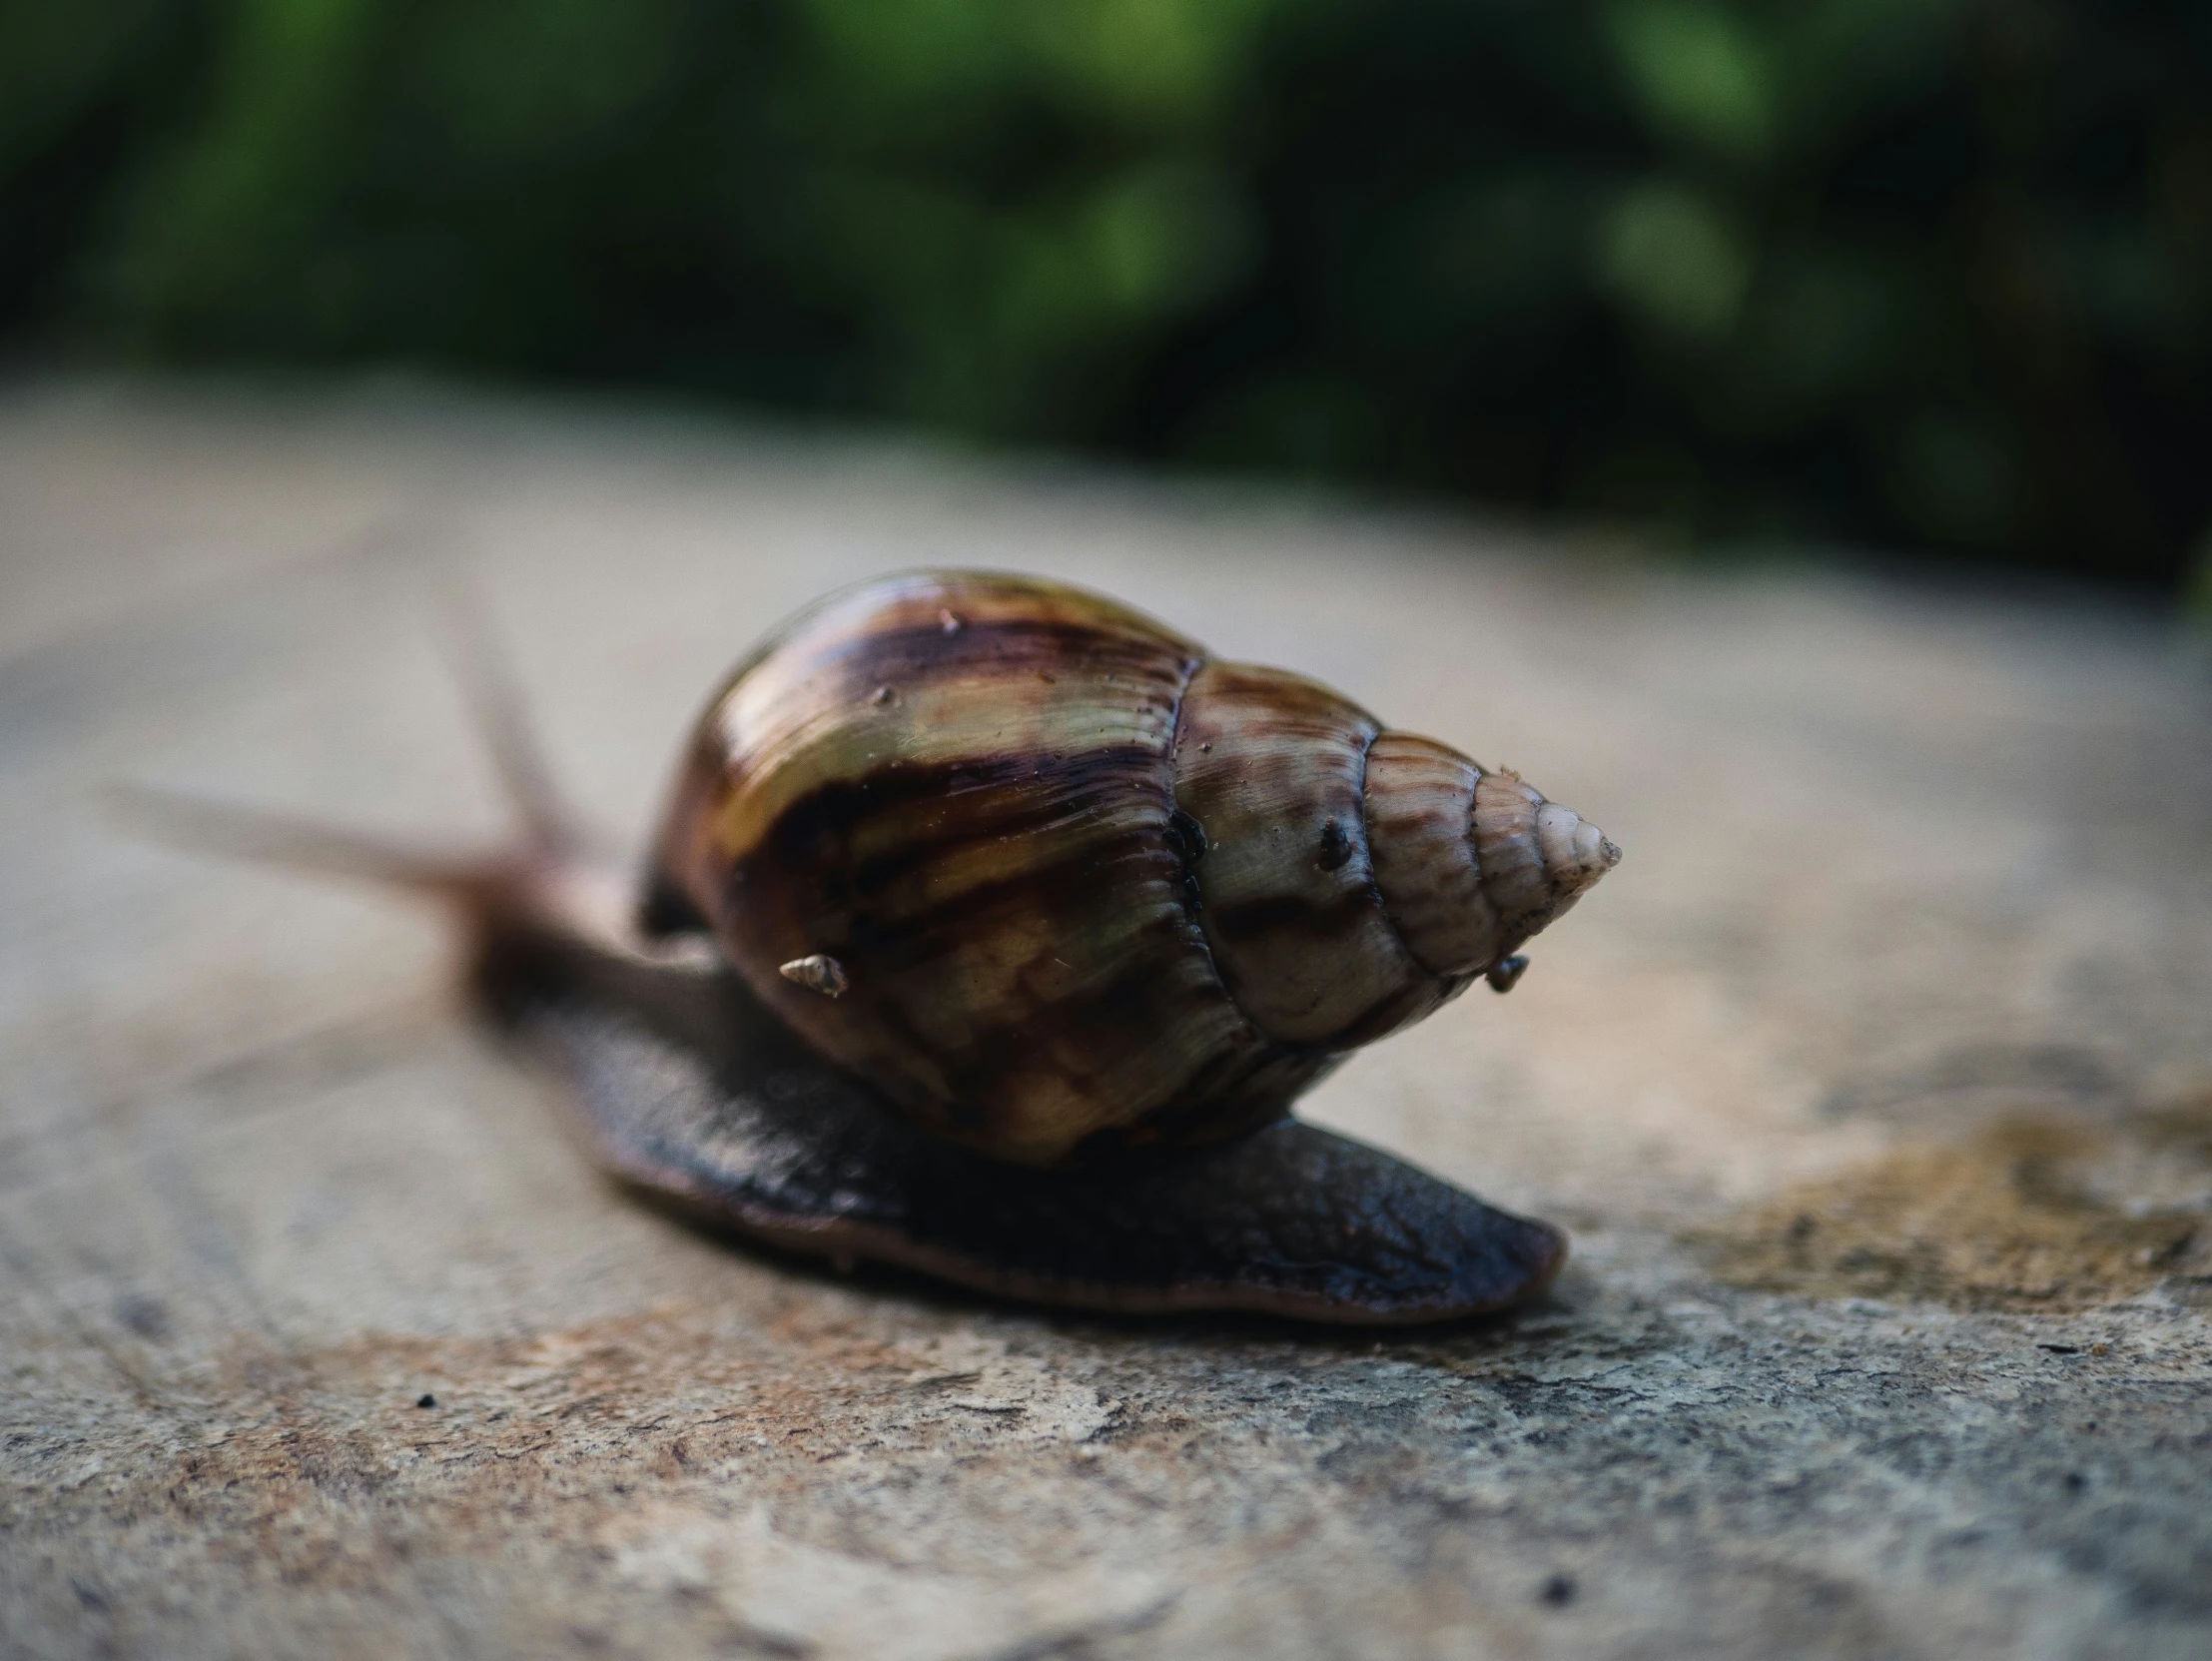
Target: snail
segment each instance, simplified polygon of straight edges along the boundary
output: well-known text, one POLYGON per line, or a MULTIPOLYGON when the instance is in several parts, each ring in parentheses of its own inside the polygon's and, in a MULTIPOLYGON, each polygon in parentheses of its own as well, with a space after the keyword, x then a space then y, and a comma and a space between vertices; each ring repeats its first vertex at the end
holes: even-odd
POLYGON ((1570 810, 1434 741, 1389 729, 1342 695, 1293 673, 1222 661, 1147 616, 1073 585, 993 572, 921 571, 877 579, 821 599, 766 637, 710 699, 683 749, 640 886, 591 851, 556 804, 504 687, 485 685, 492 746, 526 823, 522 846, 472 858, 409 853, 322 827, 141 792, 169 835, 224 850, 394 882, 440 897, 465 924, 472 989, 500 1030, 559 1074, 599 1162, 638 1191, 752 1240, 847 1263, 867 1259, 1030 1302, 1132 1312, 1243 1309, 1352 1325, 1437 1320, 1501 1308, 1541 1290, 1564 1261, 1566 1240, 1381 1152, 1290 1118, 1292 1101, 1353 1051, 1428 1015, 1479 979, 1505 992, 1526 965, 1518 950, 1620 859, 1618 848, 1570 810))

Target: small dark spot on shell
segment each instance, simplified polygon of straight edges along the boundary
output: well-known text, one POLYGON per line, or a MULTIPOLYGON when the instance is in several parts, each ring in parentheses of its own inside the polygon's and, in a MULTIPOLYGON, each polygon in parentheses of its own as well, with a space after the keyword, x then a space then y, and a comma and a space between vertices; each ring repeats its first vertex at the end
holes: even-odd
POLYGON ((2064 1485, 2071 1492, 2078 1493, 2087 1487, 2087 1478, 2080 1472, 2068 1472, 2064 1478, 2064 1485))
POLYGON ((414 1404, 419 1409, 427 1409, 434 1408, 437 1404, 434 1394, 425 1392, 418 1396, 414 1404))
POLYGON ((1351 840, 1341 825, 1333 819, 1326 822, 1321 831, 1318 863, 1320 870, 1332 872, 1341 868, 1351 857, 1351 840))
POLYGON ((1181 808, 1171 810, 1167 821, 1166 832, 1170 846, 1178 858, 1186 864, 1194 864, 1207 853, 1207 843, 1203 828, 1199 821, 1181 808))
POLYGON ((1549 1607, 1558 1608, 1565 1607, 1574 1601, 1578 1592, 1578 1585, 1574 1575, 1563 1573, 1551 1575, 1543 1584, 1539 1593, 1540 1601, 1549 1607))
POLYGON ((1207 852, 1207 843, 1202 825, 1197 819, 1180 808, 1171 811, 1165 829, 1166 840, 1180 867, 1180 898, 1186 914, 1195 921, 1202 907, 1202 898, 1195 867, 1207 852))
POLYGON ((895 688, 889 685, 884 685, 877 688, 872 699, 873 704, 879 707, 890 706, 898 700, 898 694, 895 688))
POLYGON ((1040 680, 1047 684, 1057 684, 1057 677, 1050 672, 1040 671, 1040 680))

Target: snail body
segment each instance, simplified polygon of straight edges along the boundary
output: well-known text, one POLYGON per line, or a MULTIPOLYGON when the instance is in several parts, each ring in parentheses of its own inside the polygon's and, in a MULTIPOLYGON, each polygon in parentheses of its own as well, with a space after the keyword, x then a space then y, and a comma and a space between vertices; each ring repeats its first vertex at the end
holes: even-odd
POLYGON ((1501 1308, 1541 1290, 1565 1260, 1565 1239, 1375 1150, 1288 1118, 1289 1103, 1350 1051, 1428 1014, 1481 977, 1505 991, 1524 964, 1515 951, 1618 860, 1618 849, 1566 808, 1432 740, 1392 731, 1336 692, 1290 673, 1215 660, 1191 641, 1112 601, 1063 584, 993 573, 919 571, 832 595, 769 636, 710 701, 684 749, 641 890, 589 852, 551 801, 504 689, 487 690, 494 750, 526 820, 523 845, 485 856, 426 857, 329 829, 147 793, 132 798, 171 840, 392 883, 436 896, 463 922, 474 995, 502 1032, 558 1074, 598 1162, 643 1195, 751 1239, 845 1262, 870 1259, 1028 1301, 1131 1312, 1241 1308, 1336 1324, 1429 1321, 1501 1308))
POLYGON ((645 920, 659 929, 705 928, 753 993, 820 1054, 870 1080, 917 1130, 991 1157, 1036 1166, 1099 1165, 1230 1139, 1271 1121, 1349 1051, 1423 1017, 1499 966, 1619 857, 1594 826, 1434 741, 1390 731, 1348 699, 1297 674, 1214 660, 1197 644, 1108 599, 1058 583, 995 573, 917 572, 880 580, 824 600, 769 637, 710 702, 686 750, 655 849, 645 920))

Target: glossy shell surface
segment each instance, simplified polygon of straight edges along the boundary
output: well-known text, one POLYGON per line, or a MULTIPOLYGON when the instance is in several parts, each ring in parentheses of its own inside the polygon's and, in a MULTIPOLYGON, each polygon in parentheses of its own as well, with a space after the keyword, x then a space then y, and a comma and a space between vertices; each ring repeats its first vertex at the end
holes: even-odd
POLYGON ((920 572, 883 579, 819 602, 764 642, 709 705, 692 738, 660 833, 648 912, 665 926, 703 923, 754 992, 818 1052, 865 1077, 925 1133, 1004 1159, 1036 1165, 1084 1164, 1217 1140, 1267 1123, 1344 1053, 1436 1008, 1571 900, 1618 853, 1565 809, 1552 860, 1540 834, 1541 796, 1430 741, 1392 733, 1338 693, 1283 671, 1212 661, 1196 643, 1109 599, 1057 583, 992 573, 920 572), (1476 864, 1478 794, 1496 784, 1514 820, 1490 858, 1520 885, 1498 904, 1476 864), (826 959, 844 985, 834 998, 821 989, 826 959))

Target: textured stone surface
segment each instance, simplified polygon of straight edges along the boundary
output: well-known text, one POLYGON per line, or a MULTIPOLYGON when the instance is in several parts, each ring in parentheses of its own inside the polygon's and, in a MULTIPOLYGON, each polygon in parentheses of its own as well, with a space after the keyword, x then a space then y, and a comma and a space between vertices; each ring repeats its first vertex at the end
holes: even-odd
POLYGON ((889 447, 768 437, 648 414, 583 416, 388 393, 273 404, 210 392, 19 387, 0 408, 0 1650, 32 1656, 1881 1656, 2202 1657, 2212 1635, 2212 688, 2185 644, 2124 613, 1791 571, 1688 576, 1436 522, 1054 470, 996 471, 889 447), (1585 810, 1629 851, 1506 1000, 1479 991, 1333 1078, 1310 1113, 1574 1231, 1578 1257, 1548 1300, 1507 1323, 1356 1338, 1250 1323, 1064 1319, 747 1256, 639 1209, 594 1177, 522 1074, 452 1008, 436 923, 379 898, 148 849, 102 826, 98 786, 134 777, 434 837, 493 835, 497 818, 435 642, 456 573, 497 614, 572 789, 618 836, 641 839, 684 720, 751 635, 820 589, 891 566, 960 560, 1091 580, 1237 656, 1296 666, 1585 810))

